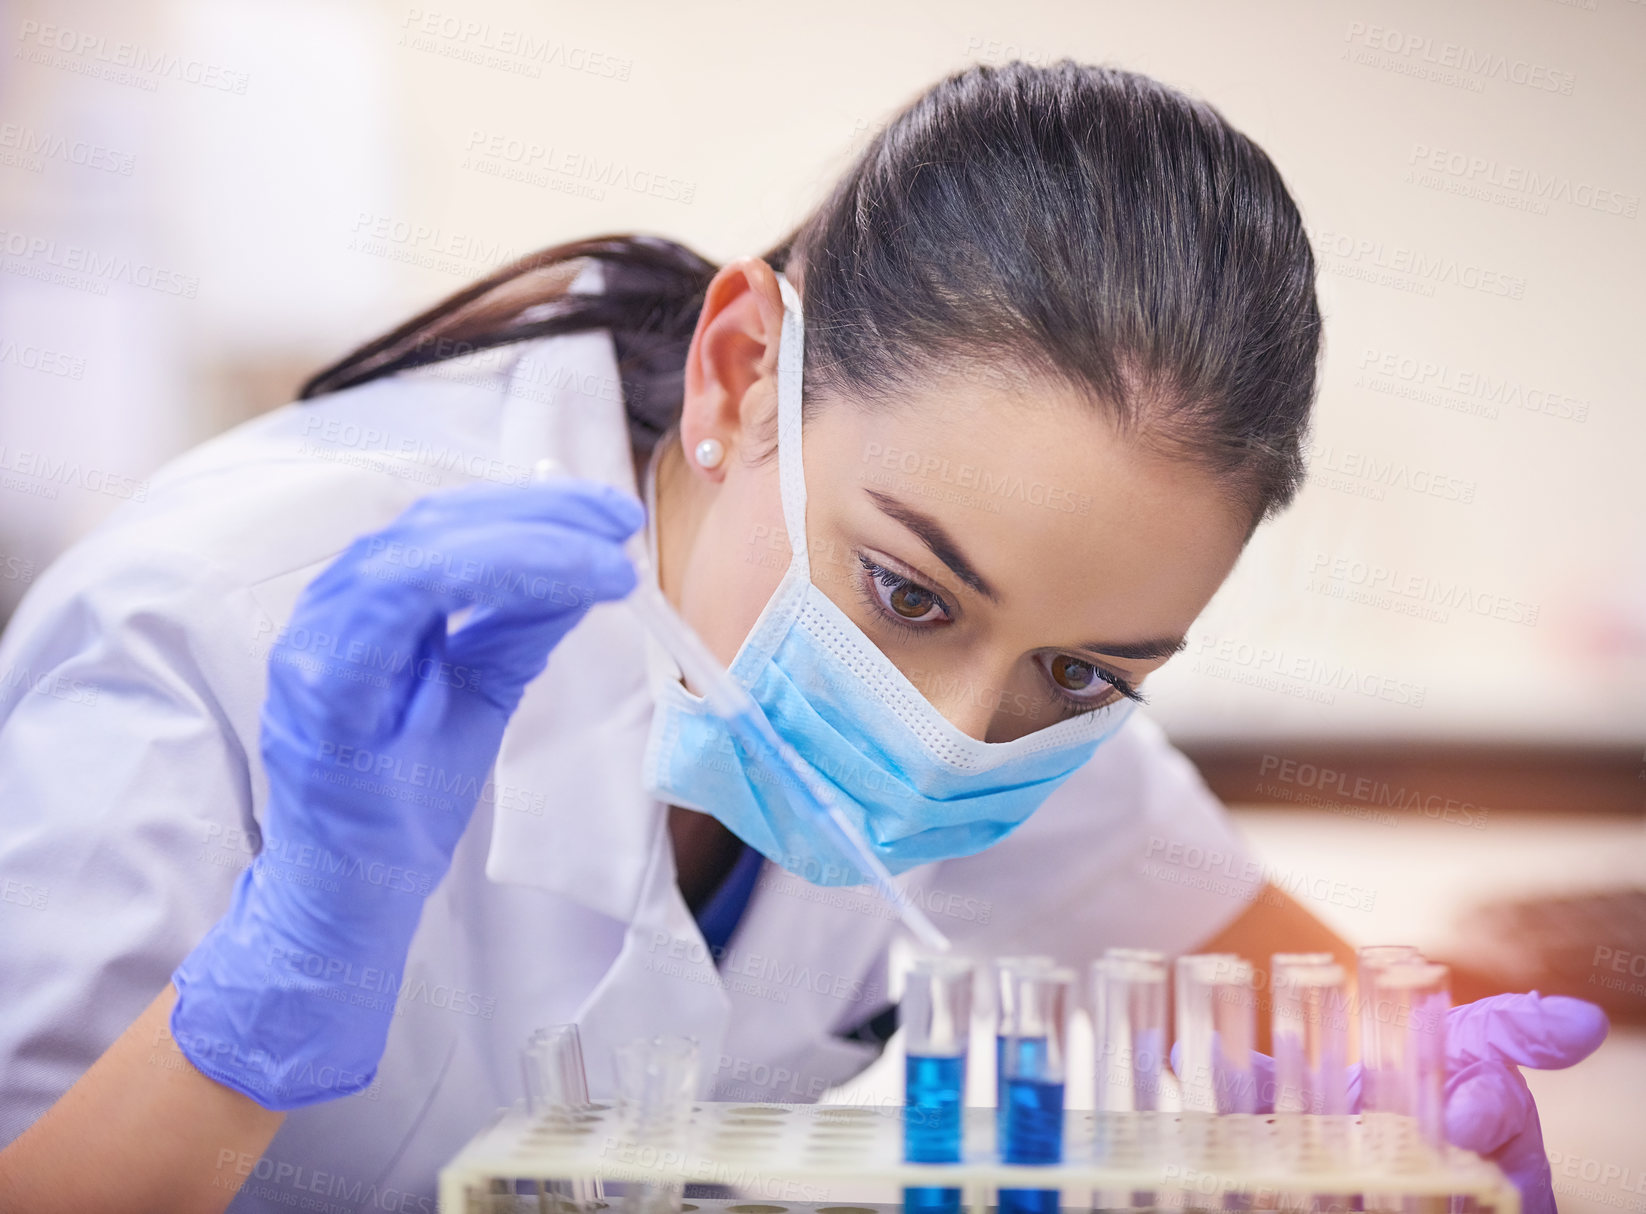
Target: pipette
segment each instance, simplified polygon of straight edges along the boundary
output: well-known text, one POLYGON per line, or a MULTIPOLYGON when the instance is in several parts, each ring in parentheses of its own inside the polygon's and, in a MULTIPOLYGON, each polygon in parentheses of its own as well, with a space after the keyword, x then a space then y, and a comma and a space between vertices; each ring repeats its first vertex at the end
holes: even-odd
MULTIPOLYGON (((637 587, 625 602, 674 661, 714 714, 726 722, 739 742, 781 779, 796 809, 819 816, 843 852, 898 911, 903 922, 924 946, 942 953, 950 948, 949 941, 901 888, 839 806, 833 791, 774 729, 760 706, 726 669, 662 594, 643 546, 634 545, 628 550, 639 576, 637 587)), ((531 479, 544 483, 561 474, 557 464, 547 459, 537 462, 531 479)))

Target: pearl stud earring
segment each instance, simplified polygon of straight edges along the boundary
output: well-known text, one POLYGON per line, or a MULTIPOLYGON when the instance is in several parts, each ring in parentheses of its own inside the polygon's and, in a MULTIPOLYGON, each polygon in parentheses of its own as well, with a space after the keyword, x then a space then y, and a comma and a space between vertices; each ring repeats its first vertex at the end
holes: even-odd
POLYGON ((699 465, 706 469, 714 469, 720 465, 724 457, 724 447, 719 440, 712 438, 706 438, 697 444, 695 451, 695 458, 699 465))

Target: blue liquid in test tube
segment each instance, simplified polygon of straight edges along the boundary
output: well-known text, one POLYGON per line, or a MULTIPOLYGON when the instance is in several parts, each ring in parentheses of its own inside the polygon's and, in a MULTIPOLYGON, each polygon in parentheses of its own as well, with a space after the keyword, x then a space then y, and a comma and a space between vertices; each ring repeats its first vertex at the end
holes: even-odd
POLYGON ((1006 1098, 1006 1042, 1011 1035, 1017 1032, 1020 975, 1029 972, 1051 970, 1055 965, 1054 958, 1042 955, 1001 957, 995 960, 996 1005, 995 1066, 996 1101, 996 1136, 997 1150, 1004 1151, 1006 1098))
MULTIPOLYGON (((907 1057, 906 1062, 906 1108, 905 1159, 914 1163, 960 1163, 962 1156, 962 1127, 965 1057, 907 1057)), ((904 1208, 912 1214, 958 1214, 961 1203, 961 1189, 948 1187, 912 1187, 904 1189, 904 1208)))
MULTIPOLYGON (((1040 969, 1017 974, 1016 1030, 1005 1037, 1003 1053, 1003 1127, 1000 1150, 1001 1161, 1008 1164, 1043 1165, 1060 1163, 1063 1156, 1067 1001, 1074 974, 1067 969, 1040 969)), ((1061 1195, 1057 1189, 1000 1189, 998 1197, 999 1214, 1057 1214, 1061 1195)))
MULTIPOLYGON (((901 1002, 907 1035, 905 1074, 905 1160, 914 1163, 957 1164, 962 1161, 966 1049, 969 1044, 973 971, 971 964, 958 958, 927 958, 915 961, 901 1002)), ((911 1214, 960 1214, 962 1193, 958 1187, 905 1187, 902 1204, 911 1214)))

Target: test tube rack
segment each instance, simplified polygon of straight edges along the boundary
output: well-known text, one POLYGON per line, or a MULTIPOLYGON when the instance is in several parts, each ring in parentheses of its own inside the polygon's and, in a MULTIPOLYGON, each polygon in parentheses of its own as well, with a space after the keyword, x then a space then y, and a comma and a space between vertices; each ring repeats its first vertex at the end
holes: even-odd
MULTIPOLYGON (((1393 1117, 1068 1111, 1063 1164, 1031 1167, 1003 1165, 995 1154, 995 1110, 987 1106, 966 1109, 964 1162, 938 1165, 904 1163, 902 1107, 701 1102, 693 1105, 686 1149, 665 1151, 633 1139, 619 1110, 605 1104, 529 1117, 521 1107, 503 1111, 440 1171, 439 1209, 447 1214, 574 1213, 550 1197, 516 1195, 515 1181, 580 1179, 720 1185, 746 1195, 732 1200, 687 1198, 683 1210, 738 1214, 858 1214, 899 1209, 894 1194, 903 1186, 959 1188, 971 1214, 990 1210, 999 1187, 1061 1191, 1062 1209, 1311 1210, 1348 1210, 1351 1196, 1365 1196, 1365 1209, 1519 1214, 1519 1193, 1494 1164, 1453 1146, 1438 1156, 1422 1148, 1410 1119, 1393 1117)), ((582 1208, 621 1211, 621 1196, 582 1208)))

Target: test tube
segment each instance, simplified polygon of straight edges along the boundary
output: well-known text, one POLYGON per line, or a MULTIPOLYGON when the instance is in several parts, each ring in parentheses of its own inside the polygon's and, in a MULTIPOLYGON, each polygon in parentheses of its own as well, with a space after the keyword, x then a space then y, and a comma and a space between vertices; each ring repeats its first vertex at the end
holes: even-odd
POLYGON ((554 1116, 589 1104, 585 1067, 578 1027, 575 1023, 541 1027, 532 1034, 521 1056, 528 1114, 554 1116))
MULTIPOLYGON (((906 1161, 920 1163, 960 1163, 962 1158, 966 1053, 969 1042, 974 974, 971 963, 957 958, 939 957, 916 959, 907 980, 899 1012, 906 1032, 904 1154, 906 1161)), ((912 1214, 958 1214, 962 1203, 960 1187, 911 1187, 903 1189, 904 1209, 912 1214)))
MULTIPOLYGON (((637 1145, 647 1148, 636 1157, 656 1160, 657 1170, 667 1172, 684 1161, 699 1064, 697 1042, 689 1037, 661 1036, 633 1040, 614 1050, 619 1092, 628 1133, 637 1145)), ((665 1177, 653 1182, 630 1181, 625 1187, 624 1214, 681 1214, 683 1183, 665 1177)))
MULTIPOLYGON (((1367 1113, 1410 1118, 1418 1150, 1430 1160, 1445 1147, 1444 1102, 1446 1021, 1450 1006, 1450 970, 1445 965, 1408 961, 1389 965, 1372 973, 1372 1025, 1373 1055, 1376 1060, 1376 1079, 1368 1092, 1367 1113)), ((1385 1120, 1383 1127, 1385 1148, 1396 1150, 1404 1137, 1385 1120)))
MULTIPOLYGON (((1346 1061, 1349 1020, 1346 971, 1340 964, 1277 964, 1271 1009, 1276 1088, 1274 1106, 1277 1135, 1291 1171, 1303 1176, 1308 1170, 1328 1169, 1346 1162, 1348 1154, 1347 1127, 1329 1118, 1348 1113, 1346 1061)), ((1282 1207, 1317 1211, 1348 1210, 1352 1203, 1348 1193, 1298 1191, 1282 1201, 1282 1207)))
POLYGON ((1003 1151, 1005 1135, 1005 1049, 1008 1036, 1015 1031, 1019 993, 1017 983, 1021 973, 1049 970, 1055 967, 1055 959, 1045 955, 1024 955, 998 958, 995 962, 995 1010, 996 1024, 995 1041, 996 1137, 997 1151, 1003 1151))
POLYGON ((1292 965, 1280 968, 1272 993, 1271 1012, 1276 1087, 1274 1105, 1275 1113, 1344 1114, 1348 1112, 1346 1061, 1348 1029, 1345 970, 1338 964, 1292 965))
POLYGON ((1377 1080, 1378 1061, 1375 1055, 1376 1035, 1373 1031, 1373 981, 1375 973, 1392 964, 1421 960, 1421 955, 1415 947, 1407 945, 1374 945, 1357 949, 1357 973, 1356 977, 1357 999, 1360 1007, 1359 1024, 1360 1033, 1359 1054, 1362 1065, 1363 1107, 1371 1109, 1377 1101, 1372 1090, 1377 1080))
MULTIPOLYGON (((522 1067, 528 1114, 564 1124, 590 1103, 583 1054, 578 1026, 573 1023, 543 1027, 533 1032, 522 1052, 522 1067)), ((603 1196, 602 1184, 597 1178, 539 1180, 537 1187, 540 1208, 586 1209, 603 1196)))
MULTIPOLYGON (((1069 993, 1074 981, 1074 971, 1064 968, 1029 968, 1016 971, 1013 994, 1014 1023, 1004 1046, 1004 1125, 1000 1153, 1001 1161, 1008 1164, 1039 1165, 1061 1163, 1063 1154, 1067 1018, 1069 993)), ((999 1189, 998 1214, 1058 1214, 1059 1190, 999 1189)))
POLYGON ((1251 1058, 1255 1042, 1255 1018, 1256 1002, 1251 963, 1229 954, 1198 954, 1178 958, 1176 1013, 1182 1107, 1185 1112, 1212 1113, 1250 1112, 1256 1107, 1251 1058))
MULTIPOLYGON (((1159 1109, 1163 1052, 1166 1047, 1166 1004, 1167 970, 1162 955, 1145 950, 1112 950, 1092 965, 1091 988, 1096 1065, 1095 1108, 1100 1112, 1149 1112, 1159 1109)), ((1093 1195, 1093 1209, 1148 1209, 1155 1205, 1153 1192, 1096 1190, 1093 1195)), ((1100 1159, 1113 1159, 1118 1144, 1109 1131, 1116 1128, 1111 1120, 1099 1116, 1094 1145, 1100 1159)), ((1137 1146, 1146 1156, 1155 1149, 1152 1125, 1137 1126, 1137 1146)))
POLYGON ((1166 1031, 1166 968, 1161 961, 1108 955, 1092 964, 1091 974, 1094 1044, 1098 1061, 1094 1106, 1101 1111, 1151 1111, 1159 1108, 1160 1078, 1166 1031))

